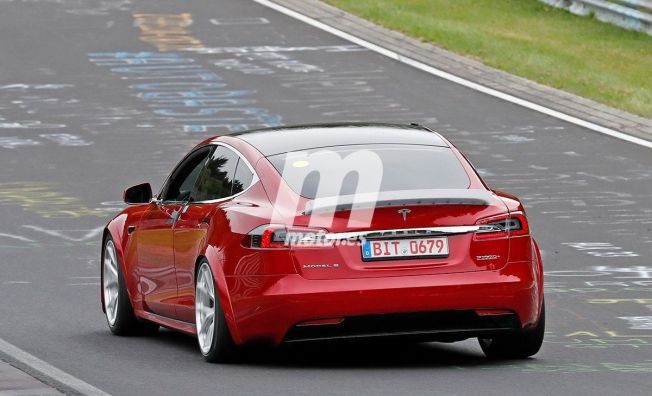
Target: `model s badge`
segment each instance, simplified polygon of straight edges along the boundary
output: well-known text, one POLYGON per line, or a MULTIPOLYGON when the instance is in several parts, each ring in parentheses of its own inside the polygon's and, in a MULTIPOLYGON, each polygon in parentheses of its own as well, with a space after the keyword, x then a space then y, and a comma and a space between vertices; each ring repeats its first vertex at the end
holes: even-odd
POLYGON ((403 208, 405 209, 399 209, 398 212, 402 217, 405 223, 406 220, 407 222, 407 217, 410 212, 411 214, 411 210, 409 209, 403 208))

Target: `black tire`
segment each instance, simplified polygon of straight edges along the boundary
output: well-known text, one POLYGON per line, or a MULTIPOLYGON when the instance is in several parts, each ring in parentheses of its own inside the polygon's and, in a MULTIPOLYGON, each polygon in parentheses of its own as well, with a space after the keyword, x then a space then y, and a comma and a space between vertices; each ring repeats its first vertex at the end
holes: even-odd
MULTIPOLYGON (((202 350, 201 342, 199 342, 200 351, 207 362, 214 363, 227 363, 232 361, 236 358, 237 349, 227 325, 224 313, 219 299, 219 295, 216 283, 212 271, 208 262, 204 259, 198 265, 197 275, 201 273, 202 269, 207 270, 213 283, 214 301, 212 308, 214 317, 214 327, 210 347, 207 351, 202 350)), ((196 277, 196 285, 195 302, 196 308, 198 303, 197 294, 197 289, 198 275, 196 277)), ((199 320, 196 316, 196 327, 199 334, 199 320)))
MULTIPOLYGON (((117 310, 113 324, 111 322, 107 314, 106 299, 103 297, 103 307, 109 328, 112 333, 119 336, 129 336, 140 335, 144 336, 156 334, 159 329, 158 325, 150 322, 142 321, 135 317, 131 303, 129 298, 119 260, 119 257, 116 253, 115 258, 117 261, 118 287, 117 310)), ((106 265, 105 261, 106 249, 109 242, 114 243, 109 234, 104 240, 102 252, 102 267, 106 265)), ((104 282, 106 281, 103 275, 102 280, 102 290, 104 293, 104 282)))
POLYGON ((543 342, 545 331, 545 301, 542 305, 538 323, 533 329, 527 331, 523 331, 508 335, 491 338, 478 338, 479 343, 486 356, 491 359, 524 359, 535 355, 540 349, 543 342))

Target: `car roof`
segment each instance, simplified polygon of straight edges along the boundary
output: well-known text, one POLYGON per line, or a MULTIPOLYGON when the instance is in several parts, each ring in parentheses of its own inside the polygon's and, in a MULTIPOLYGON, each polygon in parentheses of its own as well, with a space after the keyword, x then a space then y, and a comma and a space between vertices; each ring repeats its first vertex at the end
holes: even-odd
POLYGON ((410 144, 449 147, 449 143, 437 133, 416 124, 407 125, 376 123, 331 123, 329 124, 311 124, 268 128, 236 133, 227 136, 241 139, 254 147, 265 156, 269 156, 289 152, 305 150, 322 147, 342 146, 364 144, 410 144))

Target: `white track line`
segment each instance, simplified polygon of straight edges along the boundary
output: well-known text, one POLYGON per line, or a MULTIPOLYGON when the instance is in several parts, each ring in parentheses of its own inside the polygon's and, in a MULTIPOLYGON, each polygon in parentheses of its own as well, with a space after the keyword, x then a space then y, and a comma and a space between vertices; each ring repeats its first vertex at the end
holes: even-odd
POLYGON ((85 395, 104 396, 109 396, 109 394, 104 392, 81 380, 59 369, 7 342, 0 338, 0 351, 16 360, 70 388, 85 395))
POLYGON ((310 17, 268 0, 252 0, 258 3, 346 40, 393 59, 428 73, 474 90, 541 113, 591 130, 609 136, 652 149, 652 141, 650 141, 608 128, 546 107, 479 84, 454 75, 400 54, 340 30, 310 17))

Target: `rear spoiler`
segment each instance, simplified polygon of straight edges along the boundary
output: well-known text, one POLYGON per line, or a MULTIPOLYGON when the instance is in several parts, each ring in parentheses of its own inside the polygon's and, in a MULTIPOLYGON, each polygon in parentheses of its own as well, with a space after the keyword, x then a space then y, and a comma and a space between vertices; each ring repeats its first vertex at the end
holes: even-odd
POLYGON ((487 190, 479 189, 428 189, 424 190, 394 191, 381 192, 376 194, 368 193, 319 198, 317 198, 307 203, 303 212, 304 215, 321 212, 346 211, 356 209, 366 209, 397 206, 438 205, 470 205, 485 206, 490 205, 493 199, 493 193, 487 190))

